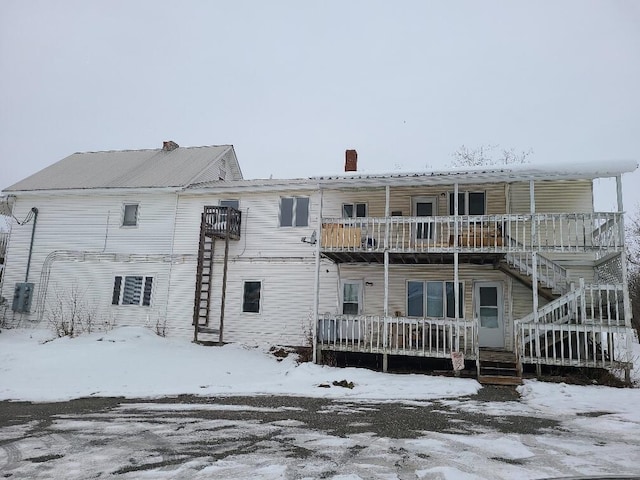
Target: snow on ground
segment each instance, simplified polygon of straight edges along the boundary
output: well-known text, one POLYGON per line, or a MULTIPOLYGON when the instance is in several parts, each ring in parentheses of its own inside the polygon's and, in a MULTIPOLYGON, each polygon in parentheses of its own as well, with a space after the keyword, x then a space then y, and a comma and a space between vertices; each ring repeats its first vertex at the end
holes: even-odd
POLYGON ((147 329, 136 327, 121 327, 106 333, 95 333, 74 338, 60 338, 52 340, 50 332, 39 330, 4 330, 0 335, 0 400, 59 401, 88 396, 119 396, 140 398, 182 394, 211 395, 287 395, 368 400, 445 398, 475 394, 481 386, 474 380, 416 375, 395 375, 354 368, 334 368, 307 363, 297 364, 293 355, 280 361, 263 348, 252 348, 230 344, 223 347, 204 347, 179 339, 162 338, 147 329), (332 382, 346 380, 355 384, 354 389, 332 386, 332 382), (322 389, 321 384, 330 386, 322 389))
MULTIPOLYGON (((145 329, 129 327, 98 334, 52 340, 49 332, 30 330, 6 330, 0 333, 0 399, 42 401, 64 400, 84 396, 120 396, 146 398, 182 394, 227 396, 256 394, 323 397, 345 401, 332 403, 313 415, 343 416, 365 430, 342 437, 307 426, 301 407, 259 407, 219 402, 200 404, 141 402, 121 405, 115 411, 86 415, 58 415, 53 423, 35 436, 31 433, 32 423, 1 429, 0 469, 27 478, 85 478, 109 471, 122 478, 251 478, 266 479, 295 478, 329 478, 340 480, 407 478, 431 479, 538 478, 593 474, 640 473, 640 390, 527 381, 519 389, 520 401, 488 402, 462 397, 475 393, 481 387, 474 380, 414 375, 394 375, 358 369, 343 369, 296 363, 292 357, 279 361, 265 349, 228 345, 224 347, 201 347, 182 340, 162 338, 145 329), (390 438, 367 431, 366 414, 376 413, 387 402, 400 400, 405 410, 438 403, 431 413, 449 415, 453 426, 447 432, 419 431, 414 438, 390 438), (533 434, 507 433, 479 425, 465 431, 455 413, 465 411, 494 417, 499 422, 506 416, 548 418, 559 424, 533 434), (208 419, 208 411, 239 412, 243 417, 236 419, 208 419), (339 387, 321 388, 317 386, 345 379, 356 384, 352 390, 339 387), (260 422, 245 417, 252 414, 281 415, 276 421, 260 422), (208 446, 200 455, 192 453, 201 443, 208 446), (301 458, 291 452, 306 452, 301 458)), ((640 358, 640 347, 635 345, 635 358, 640 358)))
MULTIPOLYGON (((182 394, 209 395, 287 395, 366 400, 423 400, 467 396, 477 392, 481 386, 474 380, 423 375, 389 374, 354 368, 335 368, 307 363, 297 364, 293 355, 280 360, 267 352, 267 348, 255 348, 230 344, 223 347, 203 347, 184 340, 159 337, 148 329, 137 327, 120 327, 108 332, 95 333, 74 338, 53 338, 50 331, 21 329, 1 331, 0 336, 0 400, 60 401, 87 396, 119 396, 140 398, 182 394), (346 380, 355 384, 353 389, 332 386, 332 381, 346 380)), ((521 412, 550 410, 559 413, 612 412, 624 418, 638 419, 635 406, 640 400, 640 389, 620 389, 598 386, 580 386, 532 381, 527 381, 519 390, 523 402, 495 405, 495 415, 504 414, 505 408, 521 412)), ((632 375, 637 382, 640 377, 640 346, 636 343, 633 348, 637 366, 632 375)), ((485 414, 492 414, 492 404, 482 403, 485 414)), ((470 402, 466 408, 474 408, 470 402)))

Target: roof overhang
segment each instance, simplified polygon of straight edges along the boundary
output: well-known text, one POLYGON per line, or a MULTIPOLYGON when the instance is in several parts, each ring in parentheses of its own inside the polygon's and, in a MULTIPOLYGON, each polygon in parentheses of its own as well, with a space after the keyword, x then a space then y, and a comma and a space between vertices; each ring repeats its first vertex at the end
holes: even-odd
POLYGON ((239 192, 248 190, 255 191, 284 191, 330 189, 361 189, 391 186, 418 186, 435 185, 508 183, 536 181, 588 180, 613 177, 634 171, 638 168, 638 162, 630 160, 591 163, 555 165, 544 165, 520 164, 501 167, 488 166, 456 170, 406 173, 405 172, 381 174, 355 173, 346 175, 321 176, 304 179, 284 179, 245 180, 234 182, 211 182, 192 186, 184 190, 184 193, 202 194, 214 191, 239 192))

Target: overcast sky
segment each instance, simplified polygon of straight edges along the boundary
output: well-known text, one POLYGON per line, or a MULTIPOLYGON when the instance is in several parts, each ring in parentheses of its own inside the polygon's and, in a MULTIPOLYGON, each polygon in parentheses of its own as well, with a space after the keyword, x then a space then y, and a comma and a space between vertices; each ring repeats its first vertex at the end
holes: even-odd
MULTIPOLYGON (((445 167, 462 144, 472 148, 488 144, 533 151, 532 162, 606 161, 610 159, 640 159, 640 2, 636 1, 371 1, 113 1, 0 1, 0 189, 11 184, 74 152, 119 149, 159 148, 164 140, 172 139, 182 146, 234 144, 245 177, 302 177, 342 171, 346 147, 358 149, 360 169, 377 172, 445 167)), ((624 176, 626 209, 640 202, 640 172, 624 176)))

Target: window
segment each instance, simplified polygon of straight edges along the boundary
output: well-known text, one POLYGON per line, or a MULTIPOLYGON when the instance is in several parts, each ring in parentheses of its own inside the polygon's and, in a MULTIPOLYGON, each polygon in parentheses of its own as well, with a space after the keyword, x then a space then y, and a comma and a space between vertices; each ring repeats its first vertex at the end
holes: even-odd
POLYGON ((367 216, 367 203, 356 203, 354 204, 343 204, 342 209, 342 218, 359 218, 367 216))
MULTIPOLYGON (((407 315, 411 317, 455 318, 455 305, 454 282, 432 281, 409 281, 407 284, 407 315)), ((463 283, 459 283, 459 318, 463 318, 464 314, 464 292, 463 283)))
POLYGON ((112 297, 112 305, 133 305, 150 306, 151 300, 153 281, 153 277, 149 276, 116 276, 114 280, 114 285, 112 297))
POLYGON ((309 197, 282 197, 280 200, 280 227, 286 227, 290 226, 297 227, 308 226, 309 206, 309 197))
POLYGON ((219 204, 220 206, 224 206, 231 207, 237 210, 239 210, 239 200, 235 199, 228 199, 224 200, 220 200, 219 204))
POLYGON ((260 313, 261 285, 261 281, 245 281, 243 291, 244 289, 243 298, 243 312, 256 313, 260 313))
POLYGON ((362 281, 342 281, 342 314, 357 315, 361 313, 362 295, 362 281))
MULTIPOLYGON (((458 207, 460 215, 482 215, 486 214, 486 196, 485 192, 458 192, 458 207)), ((454 193, 449 191, 449 215, 455 215, 454 193)))
POLYGON ((122 226, 137 226, 138 208, 138 204, 125 204, 123 214, 122 226))

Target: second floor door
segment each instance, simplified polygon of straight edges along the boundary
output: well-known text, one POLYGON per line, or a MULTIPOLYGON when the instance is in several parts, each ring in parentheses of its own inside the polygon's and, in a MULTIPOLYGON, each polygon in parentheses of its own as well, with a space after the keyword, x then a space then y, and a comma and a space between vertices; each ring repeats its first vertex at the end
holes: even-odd
MULTIPOLYGON (((412 197, 412 213, 414 217, 431 217, 436 215, 436 197, 412 197)), ((412 234, 414 239, 417 244, 425 242, 433 242, 436 235, 435 228, 435 223, 431 222, 419 222, 415 224, 412 234)))

